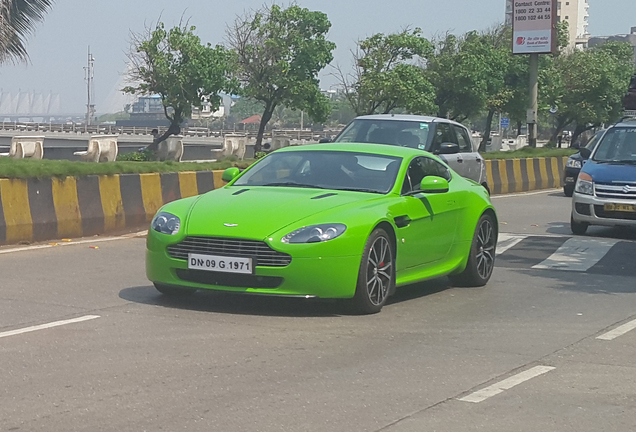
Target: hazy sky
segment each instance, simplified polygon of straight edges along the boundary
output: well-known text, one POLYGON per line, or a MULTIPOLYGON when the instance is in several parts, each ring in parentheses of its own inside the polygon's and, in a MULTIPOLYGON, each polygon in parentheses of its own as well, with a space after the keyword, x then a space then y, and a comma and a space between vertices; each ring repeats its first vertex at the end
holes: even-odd
MULTIPOLYGON (((121 85, 121 76, 124 71, 130 31, 139 32, 160 18, 169 27, 176 25, 182 16, 189 18, 203 41, 215 44, 224 42, 226 25, 245 10, 261 7, 263 0, 179 0, 117 0, 101 1, 79 0, 56 0, 55 5, 28 43, 30 65, 0 66, 0 89, 15 93, 19 90, 61 94, 61 110, 67 113, 85 113, 86 91, 84 72, 89 44, 95 60, 95 102, 98 113, 102 113, 117 104, 115 96, 121 85)), ((311 10, 319 10, 327 14, 332 24, 329 38, 336 43, 335 62, 347 67, 351 64, 349 53, 357 40, 378 32, 395 32, 406 26, 421 27, 425 36, 430 37, 450 30, 458 34, 473 30, 483 30, 504 20, 505 0, 297 0, 298 4, 311 10)), ((631 26, 636 26, 636 0, 590 0, 589 32, 595 36, 629 33, 631 26)), ((334 81, 323 73, 323 89, 334 81)))

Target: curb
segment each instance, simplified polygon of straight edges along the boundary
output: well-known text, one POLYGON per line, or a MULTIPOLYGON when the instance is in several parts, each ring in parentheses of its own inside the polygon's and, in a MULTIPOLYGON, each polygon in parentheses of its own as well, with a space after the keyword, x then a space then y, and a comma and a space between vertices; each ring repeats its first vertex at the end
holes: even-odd
POLYGON ((118 232, 146 227, 158 209, 167 202, 207 192, 215 188, 215 174, 209 171, 193 172, 137 174, 122 174, 107 176, 96 176, 37 179, 0 179, 0 244, 10 244, 79 237, 118 232))
POLYGON ((557 188, 561 187, 564 170, 568 157, 564 156, 563 157, 512 159, 486 160, 487 181, 493 195, 524 192, 545 189, 557 188))

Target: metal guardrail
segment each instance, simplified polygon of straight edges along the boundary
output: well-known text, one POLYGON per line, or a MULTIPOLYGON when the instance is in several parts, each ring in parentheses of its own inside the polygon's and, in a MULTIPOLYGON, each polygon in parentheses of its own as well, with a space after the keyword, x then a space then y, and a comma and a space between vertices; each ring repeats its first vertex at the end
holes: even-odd
MULTIPOLYGON (((83 134, 99 134, 140 135, 151 135, 153 130, 157 129, 161 135, 168 128, 164 127, 137 127, 109 125, 80 125, 72 123, 64 123, 60 124, 44 123, 0 122, 0 131, 23 132, 83 134)), ((268 130, 264 136, 264 140, 270 140, 274 137, 284 136, 293 139, 312 141, 327 137, 332 137, 338 134, 341 129, 317 131, 293 129, 268 130)), ((215 130, 203 127, 182 128, 182 135, 190 137, 209 137, 220 138, 230 134, 243 134, 250 138, 255 138, 257 133, 253 131, 237 130, 233 129, 215 130)))

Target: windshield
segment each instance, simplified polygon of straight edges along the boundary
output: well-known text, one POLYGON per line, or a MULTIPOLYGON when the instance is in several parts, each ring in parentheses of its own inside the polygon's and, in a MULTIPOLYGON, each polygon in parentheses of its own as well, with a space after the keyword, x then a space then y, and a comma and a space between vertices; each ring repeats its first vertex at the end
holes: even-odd
POLYGON ((430 123, 404 120, 394 120, 354 119, 335 140, 335 142, 372 143, 395 145, 425 150, 428 138, 430 123))
POLYGON ((393 187, 402 159, 397 157, 362 153, 335 151, 287 151, 272 153, 263 159, 235 182, 232 186, 266 186, 348 190, 387 194, 393 187))
POLYGON ((598 143, 598 142, 603 135, 604 131, 604 130, 596 133, 584 147, 590 150, 594 150, 594 149, 598 143))
POLYGON ((593 160, 597 162, 611 162, 636 163, 636 128, 611 128, 604 136, 602 140, 598 145, 597 149, 594 155, 593 160))

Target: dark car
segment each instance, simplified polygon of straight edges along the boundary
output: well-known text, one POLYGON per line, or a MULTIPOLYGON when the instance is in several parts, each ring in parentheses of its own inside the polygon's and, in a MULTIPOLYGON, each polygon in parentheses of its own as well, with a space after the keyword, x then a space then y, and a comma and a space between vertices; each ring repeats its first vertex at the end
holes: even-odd
MULTIPOLYGON (((568 197, 572 196, 574 191, 575 185, 582 167, 584 160, 579 151, 569 157, 565 167, 563 185, 564 194, 568 197)), ((584 147, 592 152, 605 132, 605 129, 597 132, 588 142, 584 147)))
POLYGON ((636 118, 623 120, 607 129, 592 152, 586 148, 581 149, 581 155, 586 161, 578 177, 573 195, 572 204, 571 229, 574 234, 581 235, 585 233, 589 225, 618 226, 636 227, 636 118))

